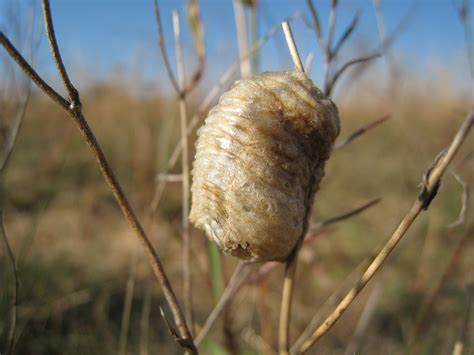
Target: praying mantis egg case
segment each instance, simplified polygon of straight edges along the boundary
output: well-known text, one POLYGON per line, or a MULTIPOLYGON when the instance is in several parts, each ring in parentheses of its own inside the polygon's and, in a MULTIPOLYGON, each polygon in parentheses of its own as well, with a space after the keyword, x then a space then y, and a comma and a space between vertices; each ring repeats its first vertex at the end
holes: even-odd
POLYGON ((255 262, 270 261, 284 261, 294 248, 298 240, 307 229, 309 213, 324 170, 325 163, 331 153, 332 145, 340 130, 338 111, 334 103, 328 98, 300 71, 266 72, 248 79, 237 81, 230 90, 222 95, 218 103, 209 113, 203 126, 199 129, 193 170, 192 201, 190 220, 223 250, 242 259, 255 262))

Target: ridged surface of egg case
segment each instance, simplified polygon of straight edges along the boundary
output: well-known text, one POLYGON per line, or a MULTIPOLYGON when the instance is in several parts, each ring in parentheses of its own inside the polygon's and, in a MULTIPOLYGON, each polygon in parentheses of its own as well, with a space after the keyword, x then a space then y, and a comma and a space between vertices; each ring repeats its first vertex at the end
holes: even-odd
POLYGON ((322 94, 304 74, 298 71, 266 72, 249 79, 237 81, 230 90, 222 95, 218 103, 211 111, 199 131, 193 168, 191 221, 197 228, 201 229, 224 250, 242 259, 256 262, 285 260, 307 228, 309 213, 320 181, 324 174, 324 165, 331 152, 333 143, 340 130, 338 111, 333 102, 322 94))

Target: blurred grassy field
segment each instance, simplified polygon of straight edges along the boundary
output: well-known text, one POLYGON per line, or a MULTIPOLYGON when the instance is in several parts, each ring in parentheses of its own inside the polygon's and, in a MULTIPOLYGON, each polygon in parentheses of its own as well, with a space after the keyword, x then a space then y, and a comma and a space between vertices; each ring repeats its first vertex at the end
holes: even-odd
MULTIPOLYGON (((128 353, 179 353, 159 314, 159 305, 164 303, 147 261, 103 180, 87 148, 70 119, 42 95, 34 92, 5 179, 5 226, 17 259, 20 283, 17 354, 114 354, 118 351, 122 315, 127 281, 133 273, 134 289, 128 340, 128 353), (151 296, 150 319, 146 321, 146 307, 151 296)), ((340 139, 377 117, 390 113, 391 119, 333 155, 327 165, 326 176, 316 197, 312 220, 317 221, 354 208, 374 197, 382 197, 381 202, 362 214, 334 226, 303 250, 297 276, 291 333, 294 340, 332 293, 341 286, 361 261, 375 252, 387 238, 418 194, 417 186, 434 157, 448 144, 468 110, 469 97, 461 97, 444 82, 433 79, 428 83, 406 75, 384 91, 376 87, 357 94, 342 86, 335 100, 339 105, 343 128, 340 139)), ((342 354, 351 339, 364 306, 376 284, 378 288, 374 313, 361 341, 361 352, 365 354, 396 353, 449 354, 460 331, 466 307, 466 285, 473 280, 474 255, 472 211, 461 226, 449 229, 445 226, 455 220, 461 207, 462 188, 448 172, 432 207, 421 216, 385 266, 335 327, 317 346, 321 354, 342 354), (428 308, 426 302, 446 272, 445 278, 428 308)), ((179 131, 176 100, 165 97, 140 98, 128 91, 125 85, 110 81, 98 84, 81 93, 85 112, 113 167, 151 237, 181 300, 181 252, 180 248, 181 188, 179 183, 169 183, 157 214, 150 215, 149 206, 155 187, 155 173, 163 171, 169 155, 178 140, 179 131)), ((218 323, 204 347, 204 353, 223 353, 227 345, 242 354, 270 354, 269 346, 275 348, 283 267, 279 266, 266 280, 245 287, 234 301, 224 321, 218 323)), ((207 242, 202 233, 192 229, 194 303, 197 322, 202 325, 215 302, 207 259, 207 242)), ((3 246, 0 250, 0 326, 3 346, 7 331, 12 291, 12 273, 3 246)), ((474 182, 473 160, 462 160, 474 147, 474 137, 471 133, 452 167, 472 187, 474 182)), ((222 256, 223 275, 226 282, 238 261, 229 256, 222 256)), ((191 102, 189 112, 195 112, 195 105, 191 102)))

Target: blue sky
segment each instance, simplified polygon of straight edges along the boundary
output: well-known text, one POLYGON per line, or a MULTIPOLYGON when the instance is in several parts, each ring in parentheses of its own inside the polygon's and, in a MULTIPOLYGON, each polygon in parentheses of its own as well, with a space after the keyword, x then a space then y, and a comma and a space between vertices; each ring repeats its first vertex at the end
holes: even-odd
MULTIPOLYGON (((119 70, 130 75, 138 75, 155 80, 160 87, 169 88, 157 46, 157 39, 152 0, 50 0, 59 43, 67 65, 87 73, 89 78, 107 78, 113 72, 119 70)), ((453 71, 453 75, 469 75, 465 51, 464 33, 455 9, 456 0, 382 0, 382 7, 388 32, 394 29, 401 20, 410 12, 408 23, 398 37, 392 50, 395 58, 418 72, 435 64, 453 71)), ((205 41, 207 52, 207 62, 204 85, 213 82, 238 56, 232 0, 200 0, 205 34, 205 41)), ((337 22, 336 39, 350 21, 356 11, 361 11, 361 20, 351 44, 342 55, 349 58, 362 48, 369 52, 378 45, 377 25, 371 0, 340 0, 337 22)), ((262 36, 269 28, 290 14, 299 11, 310 17, 305 0, 259 0, 259 32, 262 36)), ((194 64, 193 46, 187 26, 185 14, 185 1, 160 0, 160 5, 167 43, 172 63, 174 63, 174 46, 171 18, 171 9, 176 8, 180 11, 184 28, 183 39, 186 57, 187 73, 191 72, 194 64)), ((261 51, 259 70, 281 70, 292 66, 282 34, 278 33, 261 51)), ((312 74, 318 80, 321 76, 322 63, 314 33, 299 20, 292 24, 298 47, 303 57, 313 51, 316 57, 312 74)), ((48 56, 46 39, 42 39, 37 68, 47 75, 51 75, 53 67, 48 56)), ((11 30, 8 18, 7 3, 14 0, 0 0, 0 26, 8 35, 11 30)), ((325 29, 329 8, 329 0, 314 0, 325 29)), ((20 5, 17 11, 25 16, 30 0, 16 0, 20 5)))

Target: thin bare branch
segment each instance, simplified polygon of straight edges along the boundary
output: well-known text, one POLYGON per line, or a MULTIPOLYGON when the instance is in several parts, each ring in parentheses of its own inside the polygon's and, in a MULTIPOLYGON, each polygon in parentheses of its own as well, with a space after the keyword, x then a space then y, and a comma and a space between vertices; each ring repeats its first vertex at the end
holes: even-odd
MULTIPOLYGON (((311 14, 313 19, 314 24, 316 33, 317 36, 320 41, 323 40, 323 35, 321 30, 321 26, 320 22, 319 15, 316 8, 313 3, 312 0, 307 0, 307 4, 310 9, 311 14)), ((320 49, 324 52, 323 48, 320 49)))
MULTIPOLYGON (((304 238, 301 238, 295 249, 286 262, 281 305, 280 314, 279 337, 279 354, 290 354, 290 347, 289 340, 290 334, 291 308, 296 270, 297 260, 300 248, 304 242, 304 238)), ((356 209, 324 221, 320 222, 313 230, 321 230, 328 225, 332 224, 351 217, 378 203, 380 199, 375 199, 356 209)))
POLYGON ((390 114, 383 116, 357 129, 348 136, 346 138, 342 139, 334 145, 333 150, 337 150, 342 148, 348 145, 365 133, 370 130, 371 130, 391 118, 390 114))
POLYGON ((447 225, 448 228, 452 228, 457 227, 463 224, 465 221, 468 211, 470 192, 470 190, 468 184, 457 174, 453 171, 451 171, 452 174, 458 182, 462 187, 463 191, 462 193, 461 204, 461 209, 457 219, 451 223, 447 225))
POLYGON ((54 101, 62 107, 67 110, 69 107, 69 102, 65 99, 43 80, 28 63, 24 58, 5 35, 1 30, 0 32, 0 43, 11 57, 31 80, 43 91, 54 101))
POLYGON ((187 5, 187 10, 188 20, 191 30, 193 37, 196 54, 198 63, 196 68, 191 76, 189 81, 185 84, 184 89, 187 93, 193 90, 194 88, 200 80, 204 71, 206 54, 204 43, 204 30, 201 18, 199 4, 199 0, 188 0, 187 5))
POLYGON ((158 2, 158 0, 154 0, 154 13, 157 26, 158 38, 158 44, 167 74, 172 85, 177 95, 181 96, 181 91, 179 87, 178 83, 173 73, 170 63, 166 47, 163 30, 158 2))
POLYGON ((334 47, 331 52, 331 57, 335 58, 344 44, 350 37, 351 35, 354 31, 358 24, 360 16, 360 12, 358 11, 357 11, 352 20, 334 47))
POLYGON ((298 349, 298 353, 304 353, 331 328, 347 309, 353 301, 373 276, 380 268, 414 221, 420 213, 428 208, 431 202, 436 195, 440 184, 440 180, 445 171, 469 133, 474 123, 474 109, 467 116, 448 148, 441 153, 436 159, 432 167, 425 173, 421 187, 421 192, 409 211, 397 227, 387 242, 371 263, 358 281, 333 311, 311 336, 305 340, 302 346, 298 349))
POLYGON ((334 87, 334 86, 343 73, 349 68, 354 65, 367 62, 373 59, 380 57, 381 55, 380 53, 377 53, 363 57, 354 59, 349 61, 344 64, 337 70, 328 83, 325 92, 326 95, 330 96, 334 87))
POLYGON ((336 22, 337 12, 337 5, 338 1, 336 0, 332 0, 331 3, 331 8, 329 16, 327 34, 327 46, 329 53, 329 58, 331 58, 332 49, 332 43, 333 41, 336 22))
POLYGON ((63 62, 56 39, 55 32, 52 20, 51 9, 50 10, 49 0, 42 0, 43 15, 45 24, 45 29, 50 47, 51 52, 58 71, 62 80, 71 105, 80 106, 80 101, 78 92, 72 83, 69 77, 63 62))
POLYGON ((18 106, 16 110, 16 114, 11 127, 5 141, 0 144, 0 179, 7 166, 16 139, 24 118, 29 101, 31 92, 31 85, 27 84, 26 93, 22 101, 18 106))
POLYGON ((311 28, 315 30, 318 43, 322 54, 324 59, 324 72, 323 91, 326 91, 326 87, 329 79, 329 72, 331 64, 331 52, 327 42, 326 41, 323 36, 318 12, 312 1, 313 0, 307 0, 307 4, 310 10, 313 19, 314 27, 309 24, 305 17, 303 17, 303 22, 311 28))
POLYGON ((195 341, 196 347, 200 347, 199 346, 207 335, 214 324, 218 317, 226 307, 228 303, 233 297, 238 289, 241 283, 245 281, 251 270, 251 264, 241 261, 236 268, 227 286, 217 304, 208 317, 205 323, 197 336, 196 335, 195 341))
POLYGON ((313 224, 309 227, 309 231, 312 232, 319 230, 330 225, 344 220, 354 216, 377 204, 381 201, 381 198, 375 198, 371 200, 356 208, 335 216, 313 224))
MULTIPOLYGON (((188 137, 187 132, 187 119, 186 94, 182 94, 179 99, 180 125, 180 129, 182 141, 182 215, 183 241, 183 282, 184 304, 184 309, 186 320, 192 334, 194 325, 193 316, 190 261, 191 256, 190 249, 190 242, 189 219, 188 221, 190 199, 189 195, 190 181, 188 137)), ((176 9, 172 11, 173 20, 173 26, 175 38, 176 54, 178 73, 179 87, 183 93, 185 82, 185 75, 184 62, 181 39, 181 32, 179 15, 176 9)))
MULTIPOLYGON (((110 166, 100 145, 88 124, 82 112, 78 96, 71 98, 78 101, 70 103, 59 95, 49 86, 45 82, 24 59, 3 33, 0 33, 0 42, 10 55, 27 75, 47 94, 64 109, 77 125, 98 164, 104 178, 111 188, 115 198, 125 216, 130 223, 149 258, 153 270, 160 284, 166 299, 169 305, 182 338, 180 344, 188 349, 192 352, 196 351, 193 343, 191 334, 188 329, 185 322, 180 308, 167 276, 157 254, 123 191, 110 166)), ((49 22, 49 32, 54 33, 53 23, 49 22)), ((59 52, 52 56, 55 61, 61 56, 59 52)), ((55 36, 49 36, 51 40, 55 41, 55 36)), ((46 4, 49 8, 49 1, 43 0, 46 4)), ((53 44, 51 48, 58 48, 58 46, 53 44)), ((61 66, 56 62, 57 67, 61 66)))
POLYGON ((364 308, 360 317, 353 335, 343 355, 351 355, 360 353, 360 349, 363 337, 371 321, 379 302, 381 294, 382 288, 381 284, 378 281, 373 288, 364 308))
POLYGON ((159 173, 156 178, 157 181, 174 182, 180 182, 180 184, 183 180, 183 178, 182 174, 165 174, 159 173))
POLYGON ((338 304, 338 302, 347 291, 358 275, 369 263, 369 259, 368 257, 363 260, 354 268, 351 271, 337 287, 336 289, 317 310, 305 329, 295 343, 291 346, 290 354, 298 354, 298 350, 307 338, 311 335, 321 322, 326 314, 338 304))
POLYGON ((458 9, 458 14, 464 30, 464 36, 466 48, 467 59, 470 71, 471 76, 474 80, 474 53, 473 36, 470 15, 470 5, 468 0, 464 0, 459 4, 458 9))
POLYGON ((381 7, 381 1, 379 0, 373 0, 372 2, 374 7, 377 24, 378 32, 380 40, 382 53, 386 54, 387 46, 387 37, 385 27, 385 23, 383 13, 381 7))

